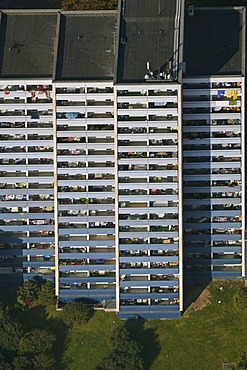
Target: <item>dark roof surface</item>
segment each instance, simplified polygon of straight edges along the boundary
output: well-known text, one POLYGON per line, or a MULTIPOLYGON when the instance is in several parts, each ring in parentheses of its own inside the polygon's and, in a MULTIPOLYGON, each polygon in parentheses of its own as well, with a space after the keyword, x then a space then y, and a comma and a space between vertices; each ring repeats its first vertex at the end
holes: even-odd
POLYGON ((117 16, 117 12, 99 12, 89 13, 85 12, 84 14, 64 14, 61 19, 56 78, 65 80, 68 79, 112 79, 113 77, 116 34, 117 16))
POLYGON ((169 60, 173 57, 174 51, 174 39, 175 19, 177 4, 177 0, 123 0, 121 12, 120 37, 118 59, 117 82, 126 82, 145 81, 144 77, 147 73, 147 62, 150 61, 152 70, 162 71, 169 60))
POLYGON ((185 16, 185 27, 184 58, 186 71, 185 75, 190 76, 197 76, 223 74, 241 74, 242 67, 242 31, 243 15, 241 10, 233 9, 216 8, 212 10, 205 8, 195 8, 194 16, 185 16))
POLYGON ((2 13, 0 31, 0 78, 36 77, 46 77, 52 75, 52 70, 54 54, 54 40, 56 28, 57 17, 57 13, 41 12, 36 13, 32 12, 13 12, 9 13, 2 13))

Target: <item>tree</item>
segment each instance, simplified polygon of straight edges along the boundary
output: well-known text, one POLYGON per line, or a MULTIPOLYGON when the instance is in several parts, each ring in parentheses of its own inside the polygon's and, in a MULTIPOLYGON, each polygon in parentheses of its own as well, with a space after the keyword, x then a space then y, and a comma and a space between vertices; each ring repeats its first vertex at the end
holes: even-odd
POLYGON ((35 355, 32 361, 34 370, 54 370, 55 362, 53 355, 50 353, 44 353, 42 352, 35 355))
POLYGON ((39 297, 38 299, 40 304, 43 305, 48 305, 55 304, 56 300, 55 295, 55 290, 54 286, 50 281, 46 281, 46 282, 42 284, 39 293, 39 297))
POLYGON ((19 352, 22 354, 27 354, 36 355, 42 353, 51 353, 55 342, 55 338, 54 334, 48 331, 39 329, 34 329, 27 333, 21 338, 19 346, 19 352))
POLYGON ((13 368, 16 370, 30 370, 32 368, 32 364, 30 360, 27 357, 23 356, 19 356, 13 359, 13 368))
POLYGON ((118 4, 118 0, 63 0, 62 3, 62 9, 65 10, 113 10, 117 9, 118 4))
POLYGON ((13 370, 13 369, 10 363, 3 361, 5 360, 0 360, 0 369, 3 370, 13 370))
POLYGON ((39 294, 39 292, 40 288, 37 282, 33 280, 28 280, 23 283, 23 285, 18 288, 17 295, 17 302, 22 308, 31 307, 35 302, 36 304, 39 294))
POLYGON ((18 350, 19 342, 22 335, 22 329, 20 323, 10 318, 10 317, 7 311, 1 306, 0 309, 0 347, 1 353, 5 354, 6 356, 11 358, 14 352, 18 350))
POLYGON ((135 341, 130 339, 129 333, 125 327, 120 328, 116 327, 112 334, 111 339, 111 346, 113 350, 108 357, 103 360, 98 370, 143 370, 143 361, 141 353, 142 349, 135 341))
POLYGON ((242 370, 246 370, 247 368, 247 351, 241 351, 239 361, 237 365, 237 369, 242 370))
POLYGON ((92 310, 85 304, 81 302, 73 302, 66 304, 63 308, 62 315, 62 319, 67 326, 74 326, 79 325, 82 323, 86 323, 91 318, 92 314, 92 310))

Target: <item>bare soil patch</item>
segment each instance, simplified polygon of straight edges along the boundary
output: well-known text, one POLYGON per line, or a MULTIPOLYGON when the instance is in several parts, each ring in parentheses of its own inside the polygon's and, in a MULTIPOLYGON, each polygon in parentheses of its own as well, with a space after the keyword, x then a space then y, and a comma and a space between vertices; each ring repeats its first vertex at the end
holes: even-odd
MULTIPOLYGON (((205 288, 201 293, 196 300, 192 302, 185 312, 185 315, 190 312, 193 311, 201 310, 202 309, 210 304, 211 304, 211 293, 210 293, 208 288, 205 288)), ((198 288, 199 292, 200 290, 200 288, 198 288)), ((196 291, 197 288, 195 288, 196 291)))

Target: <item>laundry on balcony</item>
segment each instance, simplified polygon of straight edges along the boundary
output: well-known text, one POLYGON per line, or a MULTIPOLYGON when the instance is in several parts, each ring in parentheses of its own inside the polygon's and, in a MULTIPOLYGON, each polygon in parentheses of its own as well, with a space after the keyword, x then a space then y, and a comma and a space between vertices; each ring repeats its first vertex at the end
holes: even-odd
POLYGON ((78 113, 65 113, 65 117, 68 119, 76 119, 78 117, 78 113))
POLYGON ((225 95, 225 90, 218 90, 217 92, 217 96, 219 99, 223 96, 225 95))

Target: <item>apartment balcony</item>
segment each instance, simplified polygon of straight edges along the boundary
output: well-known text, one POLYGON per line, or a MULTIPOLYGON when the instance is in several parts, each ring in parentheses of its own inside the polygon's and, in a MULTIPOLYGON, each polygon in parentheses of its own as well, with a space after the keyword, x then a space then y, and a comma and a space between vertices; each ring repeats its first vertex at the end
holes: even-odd
POLYGON ((39 131, 47 128, 52 128, 53 126, 53 122, 47 122, 41 121, 39 122, 27 122, 27 127, 33 129, 39 129, 39 131))
MULTIPOLYGON (((179 299, 177 298, 163 298, 161 299, 151 299, 151 306, 168 306, 169 308, 170 311, 171 309, 171 305, 175 307, 174 308, 179 304, 179 299)), ((155 307, 151 308, 154 309, 154 308, 155 307)), ((178 307, 177 308, 178 310, 178 307)))
POLYGON ((132 306, 133 308, 133 305, 136 306, 144 305, 147 306, 149 305, 148 299, 146 298, 144 299, 121 299, 120 301, 120 305, 132 306))
POLYGON ((60 137, 60 133, 61 135, 64 130, 68 136, 71 135, 71 132, 77 131, 78 135, 81 131, 82 133, 84 132, 85 134, 86 129, 85 124, 86 126, 86 122, 84 123, 84 127, 82 124, 79 126, 71 124, 65 124, 66 121, 64 120, 62 120, 63 124, 61 124, 61 120, 57 120, 57 133, 58 137, 60 137))
POLYGON ((147 92, 143 90, 144 91, 140 91, 136 90, 137 91, 131 90, 118 90, 117 93, 118 96, 146 96, 147 94, 147 92))
POLYGON ((132 109, 130 110, 134 109, 147 110, 148 106, 147 108, 147 103, 143 103, 142 105, 142 103, 126 102, 118 102, 117 105, 117 107, 119 111, 119 113, 121 113, 121 109, 127 110, 125 109, 132 109))
POLYGON ((115 271, 103 270, 92 270, 91 272, 90 270, 90 275, 88 276, 93 277, 101 278, 106 277, 115 277, 116 275, 115 271))
MULTIPOLYGON (((71 162, 65 161, 67 162, 58 162, 57 164, 58 168, 58 172, 60 174, 67 174, 64 171, 60 170, 59 169, 62 168, 82 168, 86 167, 86 162, 74 161, 69 161, 71 162)), ((69 172, 71 172, 70 170, 69 172)))
POLYGON ((213 270, 211 271, 215 272, 219 272, 223 271, 228 272, 240 272, 241 274, 242 266, 240 265, 235 266, 233 265, 229 265, 225 266, 213 266, 213 270))
POLYGON ((160 96, 177 96, 177 90, 172 90, 168 89, 170 90, 148 90, 148 96, 155 96, 153 97, 160 96))
POLYGON ((85 113, 78 111, 74 112, 57 112, 56 117, 58 119, 73 120, 83 118, 85 118, 85 113))
POLYGON ((57 139, 57 143, 85 143, 86 141, 85 137, 75 136, 74 137, 72 136, 60 137, 60 135, 57 139))
POLYGON ((27 250, 28 252, 26 253, 31 253, 31 251, 29 250, 35 250, 33 249, 42 250, 54 250, 55 248, 55 244, 53 243, 34 243, 29 245, 30 249, 27 250))
POLYGON ((73 271, 68 270, 66 271, 59 271, 59 275, 61 278, 65 278, 67 279, 71 278, 76 279, 86 278, 86 280, 88 276, 88 272, 86 271, 81 271, 75 270, 77 271, 71 270, 73 271))
MULTIPOLYGON (((143 134, 147 133, 147 128, 143 127, 119 127, 118 129, 118 133, 121 134, 125 134, 124 136, 124 138, 126 134, 143 134)), ((121 135, 120 136, 121 138, 121 135)))
POLYGON ((147 258, 148 254, 148 251, 146 250, 120 250, 119 255, 121 257, 129 257, 127 256, 133 257, 137 256, 137 257, 141 256, 139 257, 146 256, 147 258))
MULTIPOLYGON (((157 220, 164 222, 161 220, 170 220, 175 222, 178 218, 178 214, 176 213, 166 213, 168 214, 163 213, 150 213, 150 220, 157 220)), ((150 221, 151 226, 153 224, 152 221, 150 221)), ((171 221, 166 221, 169 222, 171 221)), ((153 210, 151 211, 153 212, 153 210)), ((156 222, 158 221, 154 221, 156 222)))
POLYGON ((62 255, 59 260, 59 266, 75 266, 88 265, 88 259, 85 258, 81 259, 75 259, 77 258, 71 259, 73 258, 67 259, 60 259, 64 256, 62 255))
POLYGON ((84 94, 85 92, 85 88, 83 87, 57 87, 56 90, 56 94, 66 94, 70 95, 75 94, 75 95, 80 94, 84 94))
MULTIPOLYGON (((70 247, 72 246, 77 248, 80 247, 107 247, 114 247, 115 245, 115 241, 116 240, 112 239, 103 238, 104 236, 105 235, 101 235, 102 238, 97 240, 93 239, 87 240, 84 236, 78 237, 60 237, 59 240, 59 247, 62 248, 66 247, 70 247)), ((92 236, 93 235, 89 236, 92 237, 92 236)))
POLYGON ((86 234, 92 236, 96 235, 101 236, 99 235, 114 234, 115 232, 115 228, 100 227, 93 229, 95 228, 89 228, 86 226, 82 224, 74 224, 74 227, 68 227, 60 228, 59 230, 60 238, 64 237, 62 236, 64 235, 68 235, 72 234, 74 238, 77 235, 84 235, 86 234))
MULTIPOLYGON (((97 253, 95 256, 95 253, 84 253, 83 256, 88 260, 89 258, 92 259, 96 257, 97 257, 98 260, 103 259, 108 259, 106 260, 114 259, 115 257, 115 253, 97 253)), ((61 259, 62 258, 68 260, 73 260, 71 261, 79 260, 81 256, 81 253, 74 253, 70 252, 72 253, 67 253, 59 254, 59 258, 61 259)))
POLYGON ((75 149, 58 149, 57 152, 58 155, 75 155, 79 156, 84 155, 84 156, 86 155, 86 151, 85 150, 75 149))
MULTIPOLYGON (((113 133, 114 129, 114 125, 112 124, 106 124, 108 123, 102 124, 92 124, 88 123, 87 127, 87 131, 98 131, 100 133, 102 131, 112 131, 113 133)), ((97 132, 96 134, 98 134, 97 132)))
MULTIPOLYGON (((25 122, 0 122, 0 128, 4 130, 5 129, 10 128, 25 128, 25 122)), ((8 133, 7 130, 6 133, 8 133)), ((2 131, 4 132, 6 131, 2 131)))
POLYGON ((44 277, 42 276, 47 276, 48 278, 52 278, 53 280, 55 273, 55 268, 51 267, 45 268, 47 267, 38 268, 40 267, 32 267, 30 271, 30 273, 27 273, 23 275, 24 280, 27 279, 31 279, 37 276, 44 277))
POLYGON ((116 277, 107 275, 103 276, 98 276, 100 275, 93 277, 92 276, 78 277, 79 276, 73 277, 60 277, 59 279, 60 283, 65 284, 71 284, 78 283, 78 282, 86 284, 91 283, 115 283, 115 278, 116 277))
POLYGON ((73 282, 75 283, 60 283, 59 286, 60 291, 64 289, 77 290, 87 289, 87 283, 77 282, 73 282))
POLYGON ((64 99, 60 99, 60 97, 57 97, 56 104, 57 107, 63 106, 61 107, 68 106, 82 106, 80 107, 85 106, 85 100, 72 100, 64 99))
POLYGON ((7 117, 5 116, 10 117, 12 117, 25 116, 25 112, 24 109, 14 110, 16 109, 10 110, 11 108, 10 109, 2 110, 0 110, 0 116, 7 117))
POLYGON ((80 205, 80 207, 77 205, 59 205, 58 210, 59 208, 59 215, 64 216, 62 215, 75 217, 80 216, 86 216, 85 211, 89 210, 90 211, 101 211, 103 207, 104 211, 108 210, 113 212, 114 210, 114 203, 113 201, 110 203, 105 200, 101 201, 102 200, 98 199, 96 204, 96 199, 94 204, 90 203, 91 204, 80 205), (102 204, 104 205, 102 208, 102 204))
POLYGON ((119 152, 118 154, 118 158, 120 159, 125 158, 147 158, 147 153, 145 152, 119 152))
POLYGON ((146 214, 142 214, 136 213, 138 214, 131 214, 127 213, 129 214, 120 214, 119 217, 120 220, 148 220, 148 215, 146 214))
POLYGON ((90 272, 94 272, 97 268, 101 271, 110 271, 114 272, 116 267, 114 261, 109 260, 113 263, 107 263, 109 264, 103 263, 99 264, 95 263, 95 264, 90 263, 86 265, 72 265, 74 266, 69 265, 63 266, 59 266, 59 270, 60 272, 64 272, 68 271, 69 273, 72 271, 84 272, 84 273, 88 271, 90 272))
POLYGON ((119 241, 120 244, 127 244, 129 245, 134 244, 138 244, 143 245, 148 244, 148 239, 146 238, 139 238, 133 237, 129 238, 127 237, 125 238, 120 238, 119 241))

